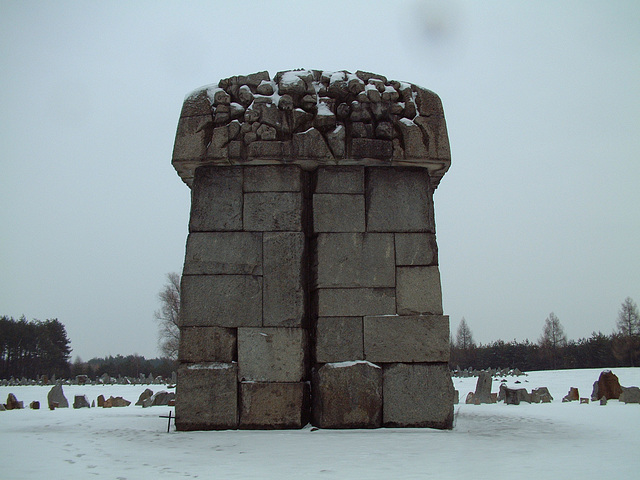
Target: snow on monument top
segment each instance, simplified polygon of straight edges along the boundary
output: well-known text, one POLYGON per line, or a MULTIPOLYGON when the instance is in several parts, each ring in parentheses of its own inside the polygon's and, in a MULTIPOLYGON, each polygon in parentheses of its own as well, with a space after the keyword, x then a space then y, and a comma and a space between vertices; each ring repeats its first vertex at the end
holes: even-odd
POLYGON ((182 179, 190 186, 196 167, 208 165, 248 165, 297 164, 306 169, 313 169, 320 165, 352 165, 415 166, 427 168, 435 188, 451 164, 449 144, 442 105, 439 97, 431 91, 408 82, 390 81, 382 75, 360 71, 354 74, 347 71, 291 70, 277 73, 272 80, 267 71, 221 79, 217 85, 208 85, 195 90, 185 98, 176 134, 172 163, 182 179))

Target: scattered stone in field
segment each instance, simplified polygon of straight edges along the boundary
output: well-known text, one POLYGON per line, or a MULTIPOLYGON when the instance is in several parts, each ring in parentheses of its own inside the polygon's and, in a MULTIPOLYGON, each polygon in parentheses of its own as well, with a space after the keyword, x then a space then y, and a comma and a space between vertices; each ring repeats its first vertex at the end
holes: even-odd
POLYGON ((540 388, 533 389, 531 393, 531 399, 532 403, 550 403, 554 400, 547 387, 538 387, 540 388))
MULTIPOLYGON (((595 383, 594 386, 594 393, 596 393, 597 398, 593 400, 599 399, 599 397, 604 396, 608 399, 619 399, 622 389, 619 382, 618 377, 609 370, 606 370, 601 373, 597 383, 597 393, 595 383)), ((594 395, 592 392, 592 400, 594 395)))
POLYGON ((105 401, 105 399, 103 395, 99 395, 97 398, 97 406, 100 407, 104 407, 105 401))
POLYGON ((36 410, 40 409, 40 402, 38 401, 32 401, 30 404, 30 408, 34 410, 36 410))
POLYGON ((491 375, 487 372, 481 372, 478 377, 478 378, 474 395, 474 403, 477 404, 488 403, 492 403, 491 398, 491 393, 492 379, 491 375))
POLYGON ((619 397, 619 401, 626 403, 624 404, 631 403, 640 403, 640 388, 636 386, 630 387, 622 387, 622 392, 619 397))
POLYGON ((578 388, 574 387, 570 387, 570 389, 568 393, 564 398, 563 396, 562 402, 566 402, 577 401, 580 399, 579 392, 578 388))
POLYGON ((95 408, 95 400, 93 400, 91 404, 91 408, 95 408))
POLYGON ((6 410, 9 410, 20 409, 24 408, 23 403, 22 401, 18 401, 16 397, 13 393, 9 393, 7 397, 7 400, 5 406, 6 410))
POLYGON ((159 391, 150 398, 151 404, 153 406, 168 405, 169 401, 175 399, 175 393, 171 392, 163 391, 159 391))
POLYGON ((504 396, 505 404, 510 405, 519 405, 522 400, 527 403, 531 403, 531 396, 525 388, 511 389, 501 384, 501 391, 504 386, 504 396))
POLYGON ((151 398, 153 395, 153 390, 146 388, 139 397, 138 401, 134 404, 137 406, 144 406, 144 401, 151 398))
POLYGON ((583 397, 581 398, 580 399, 580 404, 589 404, 589 398, 583 397))
POLYGON ((607 398, 604 396, 600 398, 600 405, 607 405, 607 398))
POLYGON ((62 385, 58 384, 51 388, 47 396, 49 407, 51 409, 52 404, 57 403, 57 405, 53 408, 68 408, 69 406, 68 401, 64 395, 62 385))
POLYGON ((0 404, 0 411, 6 411, 5 405, 1 403, 0 404))
POLYGON ((110 396, 110 398, 105 401, 104 400, 103 408, 120 407, 124 407, 128 406, 132 403, 122 397, 116 397, 110 396))
POLYGON ((86 395, 75 395, 74 400, 73 407, 74 409, 83 408, 90 408, 90 406, 87 398, 86 395))

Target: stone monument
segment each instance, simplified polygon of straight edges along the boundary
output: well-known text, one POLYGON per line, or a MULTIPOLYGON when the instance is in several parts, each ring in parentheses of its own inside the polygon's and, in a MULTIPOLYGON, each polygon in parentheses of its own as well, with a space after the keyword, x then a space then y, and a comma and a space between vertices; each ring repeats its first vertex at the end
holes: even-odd
POLYGON ((449 319, 443 315, 434 218, 433 192, 450 165, 450 149, 440 97, 425 88, 366 72, 298 70, 277 73, 272 80, 268 72, 228 78, 187 95, 178 124, 172 164, 192 191, 192 202, 181 289, 180 342, 175 424, 179 430, 254 428, 300 428, 311 422, 320 428, 452 427, 454 391, 449 372, 449 319))

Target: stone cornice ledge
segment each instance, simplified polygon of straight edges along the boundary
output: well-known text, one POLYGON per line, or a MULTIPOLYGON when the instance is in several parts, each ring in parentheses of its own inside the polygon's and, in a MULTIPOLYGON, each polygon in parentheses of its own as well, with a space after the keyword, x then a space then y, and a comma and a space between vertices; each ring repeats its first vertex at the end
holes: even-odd
POLYGON ((200 87, 185 98, 176 134, 172 164, 184 182, 191 186, 195 169, 206 165, 255 165, 296 164, 308 170, 325 165, 403 166, 423 167, 428 170, 434 189, 450 166, 450 149, 442 105, 439 97, 431 91, 407 82, 389 81, 382 75, 359 71, 354 74, 346 71, 331 72, 316 70, 293 70, 277 73, 272 80, 266 71, 244 76, 236 76, 221 80, 218 84, 200 87))

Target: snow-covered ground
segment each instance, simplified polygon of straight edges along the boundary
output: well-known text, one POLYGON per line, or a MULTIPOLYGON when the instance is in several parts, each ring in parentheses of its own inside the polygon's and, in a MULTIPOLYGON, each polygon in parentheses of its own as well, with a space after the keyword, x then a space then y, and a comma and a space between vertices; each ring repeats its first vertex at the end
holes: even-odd
MULTIPOLYGON (((133 405, 145 386, 68 386, 63 389, 71 405, 74 394, 85 394, 92 402, 99 394, 125 397, 133 403, 123 408, 61 409, 51 411, 46 408, 48 387, 0 387, 0 401, 5 402, 10 391, 27 405, 39 399, 42 409, 0 412, 0 479, 84 479, 96 477, 116 479, 183 478, 225 479, 481 479, 508 476, 545 479, 614 478, 640 478, 640 405, 609 401, 607 406, 560 402, 571 386, 579 388, 581 397, 588 397, 601 369, 533 372, 521 377, 508 377, 509 385, 533 388, 546 385, 555 399, 551 404, 491 405, 456 405, 455 428, 451 431, 420 429, 333 430, 253 431, 187 432, 167 431, 167 420, 158 416, 169 414, 170 407, 141 408, 133 405)), ((623 386, 640 385, 640 368, 613 369, 623 386)), ((475 388, 476 378, 453 378, 462 400, 475 388)), ((500 378, 493 384, 493 391, 498 392, 500 378)))

